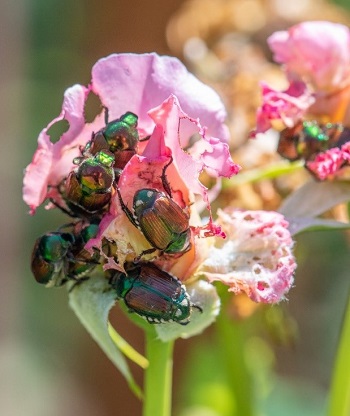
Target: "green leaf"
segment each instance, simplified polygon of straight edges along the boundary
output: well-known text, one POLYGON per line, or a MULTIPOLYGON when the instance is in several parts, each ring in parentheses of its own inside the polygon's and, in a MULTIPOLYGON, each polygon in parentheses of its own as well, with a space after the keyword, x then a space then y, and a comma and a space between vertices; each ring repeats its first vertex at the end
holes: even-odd
MULTIPOLYGON (((94 273, 88 280, 79 285, 75 285, 69 294, 69 303, 79 320, 102 349, 108 357, 125 377, 131 389, 137 397, 141 398, 142 394, 140 388, 135 382, 132 375, 126 360, 120 349, 122 349, 129 357, 138 359, 137 355, 130 354, 132 347, 128 345, 125 341, 121 342, 121 338, 115 331, 111 329, 108 320, 109 311, 115 305, 116 297, 115 293, 111 288, 107 280, 100 274, 94 273)), ((141 363, 145 364, 144 357, 141 363)))
POLYGON ((319 218, 295 217, 290 218, 286 217, 287 221, 290 223, 288 228, 292 235, 295 235, 307 231, 315 231, 338 230, 344 230, 350 228, 350 224, 348 223, 339 222, 334 220, 328 220, 319 218))
POLYGON ((322 182, 310 181, 298 189, 289 196, 280 207, 279 212, 289 218, 304 217, 315 217, 325 212, 336 205, 350 200, 350 182, 342 182, 338 181, 330 182, 322 182))

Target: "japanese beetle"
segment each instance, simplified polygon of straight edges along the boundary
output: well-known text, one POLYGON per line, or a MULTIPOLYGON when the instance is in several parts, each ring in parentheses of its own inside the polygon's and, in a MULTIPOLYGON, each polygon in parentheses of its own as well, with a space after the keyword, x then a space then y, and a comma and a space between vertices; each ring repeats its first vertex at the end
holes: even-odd
POLYGON ((109 151, 99 151, 96 155, 82 161, 76 170, 72 171, 61 186, 61 191, 63 198, 71 211, 70 215, 78 217, 80 216, 84 217, 95 216, 103 212, 103 210, 110 201, 112 189, 114 182, 115 175, 113 169, 114 157, 109 151))
POLYGON ((131 112, 127 112, 119 118, 108 123, 108 111, 105 107, 105 127, 93 134, 91 139, 82 151, 82 157, 79 157, 74 160, 74 164, 80 164, 82 159, 95 155, 101 151, 108 151, 114 154, 115 161, 114 166, 115 170, 120 173, 134 154, 136 154, 136 150, 139 140, 138 129, 137 131, 138 116, 131 112))
POLYGON ((59 231, 47 233, 37 239, 32 252, 31 263, 31 269, 35 278, 38 283, 47 285, 48 287, 57 286, 61 286, 69 280, 80 282, 86 279, 83 277, 99 263, 99 255, 96 251, 92 256, 88 251, 84 249, 85 244, 89 240, 97 235, 98 228, 98 224, 90 224, 77 232, 61 232, 59 231))
POLYGON ((158 249, 165 253, 170 254, 185 253, 191 248, 191 230, 189 226, 189 215, 171 198, 164 193, 156 190, 147 188, 137 191, 134 196, 133 203, 133 207, 134 215, 122 200, 118 187, 117 190, 121 206, 131 223, 141 231, 153 248, 145 251, 142 254, 150 253, 158 249))
POLYGON ((190 318, 192 305, 188 294, 185 287, 179 279, 160 269, 152 263, 148 262, 127 264, 125 273, 114 270, 109 270, 112 274, 109 280, 110 285, 116 291, 117 297, 123 299, 130 312, 135 312, 152 324, 171 322, 175 322, 184 325, 190 323, 190 318))
POLYGON ((277 151, 282 157, 292 161, 303 159, 307 161, 312 160, 319 153, 335 147, 339 147, 350 139, 350 131, 348 128, 344 128, 341 123, 331 123, 321 124, 316 121, 304 121, 291 128, 287 128, 282 131, 280 135, 277 151))
POLYGON ((61 286, 65 281, 62 273, 65 263, 65 258, 74 243, 74 236, 70 233, 50 232, 38 238, 35 243, 32 254, 31 263, 31 270, 37 282, 41 284, 46 284, 50 286, 61 286))

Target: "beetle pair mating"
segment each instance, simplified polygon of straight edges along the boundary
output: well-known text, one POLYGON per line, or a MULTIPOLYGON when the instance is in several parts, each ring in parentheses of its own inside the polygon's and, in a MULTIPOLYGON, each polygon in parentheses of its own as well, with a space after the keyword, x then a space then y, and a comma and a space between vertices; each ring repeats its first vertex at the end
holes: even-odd
POLYGON ((101 216, 107 211, 113 190, 123 169, 136 151, 139 140, 137 125, 138 117, 129 111, 117 119, 108 123, 108 112, 106 108, 105 115, 106 126, 97 132, 92 134, 91 140, 81 150, 81 156, 74 158, 73 163, 78 166, 58 185, 58 190, 66 206, 66 207, 51 198, 51 202, 67 214, 73 217, 82 217, 87 218, 101 216))
POLYGON ((31 267, 32 272, 37 282, 49 286, 61 286, 70 280, 78 283, 86 279, 86 275, 99 263, 99 253, 96 251, 91 255, 84 247, 89 240, 97 235, 98 229, 98 223, 94 223, 84 226, 80 222, 62 227, 57 231, 47 233, 37 239, 32 252, 31 267), (60 229, 68 227, 72 230, 64 232, 60 229))

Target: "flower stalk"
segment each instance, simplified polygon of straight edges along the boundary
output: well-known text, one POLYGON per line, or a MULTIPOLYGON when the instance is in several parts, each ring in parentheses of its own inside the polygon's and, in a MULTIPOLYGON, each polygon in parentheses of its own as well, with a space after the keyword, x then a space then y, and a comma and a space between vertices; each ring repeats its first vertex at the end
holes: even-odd
POLYGON ((156 336, 154 331, 146 331, 146 355, 149 361, 149 365, 145 372, 144 393, 144 401, 143 416, 171 416, 172 392, 173 355, 174 341, 164 342, 160 341, 156 336))
POLYGON ((350 356, 349 352, 350 346, 350 298, 349 296, 347 307, 344 318, 342 331, 339 342, 338 350, 334 367, 330 394, 330 398, 328 412, 328 416, 344 416, 349 415, 350 409, 350 356))

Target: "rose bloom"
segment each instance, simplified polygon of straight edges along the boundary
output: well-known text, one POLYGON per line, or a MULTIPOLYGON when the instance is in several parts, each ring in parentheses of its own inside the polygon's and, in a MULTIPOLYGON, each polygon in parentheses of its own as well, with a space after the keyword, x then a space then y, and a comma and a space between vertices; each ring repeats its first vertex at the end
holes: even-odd
POLYGON ((314 91, 328 93, 341 89, 350 84, 350 31, 346 26, 325 21, 308 21, 296 25, 285 31, 278 31, 272 34, 268 39, 268 43, 273 53, 273 57, 276 62, 283 65, 289 79, 294 79, 298 78, 311 85, 314 91))
POLYGON ((262 133, 271 127, 271 120, 281 120, 285 127, 291 127, 307 116, 314 114, 318 117, 330 122, 343 122, 346 116, 349 98, 350 72, 350 30, 345 26, 329 22, 312 21, 298 24, 292 27, 287 31, 279 31, 272 34, 268 39, 268 43, 273 53, 274 60, 281 64, 290 82, 290 87, 284 92, 275 91, 275 96, 279 97, 278 104, 282 111, 276 111, 272 112, 268 104, 271 100, 271 91, 262 83, 262 104, 257 113, 257 126, 256 133, 262 133), (298 88, 296 94, 295 84, 298 88))
MULTIPOLYGON (((223 231, 222 225, 215 224, 210 207, 210 191, 199 181, 200 173, 205 172, 215 180, 237 174, 240 168, 232 161, 227 143, 228 131, 224 123, 226 113, 223 105, 217 94, 189 73, 177 59, 150 54, 120 54, 99 60, 92 69, 92 78, 89 86, 75 85, 65 92, 61 114, 50 123, 39 135, 38 148, 25 173, 23 194, 32 214, 45 200, 53 200, 56 204, 66 206, 60 188, 71 171, 78 168, 72 161, 82 155, 82 150, 98 130, 105 128, 104 113, 99 114, 92 123, 85 122, 84 109, 88 96, 92 93, 98 96, 103 106, 108 109, 109 121, 116 119, 127 112, 132 112, 138 116, 137 128, 140 139, 136 151, 122 171, 112 192, 111 202, 100 223, 97 237, 89 241, 85 248, 101 248, 105 269, 112 268, 123 271, 125 261, 154 261, 161 269, 171 273, 186 283, 192 302, 202 307, 204 314, 196 314, 207 319, 202 299, 208 299, 208 293, 216 289, 211 285, 190 286, 198 277, 195 272, 208 258, 214 239, 222 240, 228 231, 236 236, 237 230, 223 231), (139 228, 135 226, 125 212, 125 205, 133 215, 135 194, 144 188, 163 193, 180 207, 189 219, 190 241, 186 250, 169 254, 155 249, 139 228), (50 141, 48 129, 60 120, 68 120, 69 128, 55 144, 50 141), (112 254, 103 250, 103 246, 106 241, 116 246, 116 252, 112 254), (206 207, 206 222, 201 220, 199 207, 206 207), (197 294, 201 290, 203 296, 197 294)), ((290 267, 287 281, 282 283, 284 290, 279 289, 267 298, 273 302, 283 299, 286 292, 291 287, 294 268, 290 267)), ((218 313, 217 296, 215 291, 210 307, 214 315, 218 313)), ((279 218, 279 214, 271 212, 271 218, 279 218)), ((232 286, 225 276, 222 281, 232 286)), ((172 221, 177 224, 178 218, 174 217, 172 221)), ((271 256, 275 256, 277 251, 271 251, 271 256)), ((47 208, 53 208, 53 204, 49 203, 47 208)), ((232 268, 241 267, 232 263, 232 268)), ((264 298, 254 297, 258 301, 264 298)))
MULTIPOLYGON (((349 106, 350 92, 350 31, 345 25, 322 21, 312 21, 298 24, 285 31, 279 31, 272 34, 268 39, 268 43, 273 53, 274 60, 282 65, 290 84, 286 91, 279 92, 262 85, 262 104, 257 111, 257 128, 251 133, 252 138, 259 133, 263 133, 272 127, 291 128, 303 120, 315 120, 321 123, 341 123, 346 127, 350 127, 350 110, 349 106), (295 94, 295 85, 298 85, 299 94, 295 94), (274 106, 270 105, 273 99, 274 106)), ((307 160, 306 165, 318 180, 328 179, 343 175, 343 168, 348 166, 346 154, 342 155, 343 151, 341 146, 336 149, 330 149, 328 153, 316 155, 311 161, 307 160)))

